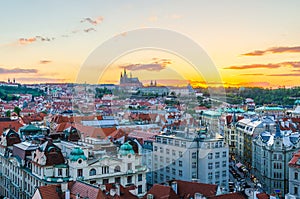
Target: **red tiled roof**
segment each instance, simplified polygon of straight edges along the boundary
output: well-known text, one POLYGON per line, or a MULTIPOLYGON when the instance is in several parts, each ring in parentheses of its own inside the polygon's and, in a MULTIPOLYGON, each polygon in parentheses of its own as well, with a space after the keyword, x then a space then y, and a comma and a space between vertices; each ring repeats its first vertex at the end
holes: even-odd
POLYGON ((2 135, 3 131, 5 131, 7 129, 12 129, 16 131, 18 131, 20 127, 24 126, 18 121, 20 120, 12 120, 10 121, 0 121, 0 135, 2 135))
POLYGON ((200 193, 207 197, 211 196, 215 196, 217 192, 218 185, 211 184, 207 184, 195 182, 190 182, 178 180, 176 180, 178 189, 178 194, 180 197, 184 197, 188 195, 193 195, 196 193, 200 193))
POLYGON ((298 168, 300 168, 300 164, 298 163, 297 163, 300 157, 300 149, 298 152, 294 154, 292 158, 288 164, 288 166, 298 168))
POLYGON ((268 194, 264 193, 258 193, 260 194, 256 194, 256 197, 259 199, 269 199, 270 197, 268 194))
POLYGON ((153 194, 155 199, 180 199, 180 198, 173 190, 170 186, 161 185, 159 184, 155 184, 148 192, 143 198, 143 199, 147 199, 147 194, 153 194))

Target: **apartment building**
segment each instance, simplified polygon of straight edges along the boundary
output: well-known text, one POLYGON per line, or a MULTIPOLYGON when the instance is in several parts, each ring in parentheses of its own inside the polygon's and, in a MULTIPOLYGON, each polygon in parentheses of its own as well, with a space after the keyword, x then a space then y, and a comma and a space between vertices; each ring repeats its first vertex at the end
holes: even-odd
POLYGON ((228 170, 228 147, 224 143, 223 137, 213 134, 208 133, 206 130, 195 130, 193 131, 182 132, 177 131, 170 133, 161 134, 156 136, 156 140, 153 144, 153 175, 154 183, 162 183, 173 179, 189 181, 197 181, 202 183, 215 184, 221 185, 226 190, 229 177, 228 170))
POLYGON ((276 125, 274 133, 272 133, 265 131, 261 133, 253 140, 252 161, 252 171, 259 180, 263 187, 266 192, 271 194, 274 193, 281 193, 282 195, 288 193, 289 189, 289 171, 288 164, 291 159, 293 154, 299 150, 300 146, 300 141, 299 143, 300 135, 298 132, 284 131, 280 130, 279 125, 276 125))

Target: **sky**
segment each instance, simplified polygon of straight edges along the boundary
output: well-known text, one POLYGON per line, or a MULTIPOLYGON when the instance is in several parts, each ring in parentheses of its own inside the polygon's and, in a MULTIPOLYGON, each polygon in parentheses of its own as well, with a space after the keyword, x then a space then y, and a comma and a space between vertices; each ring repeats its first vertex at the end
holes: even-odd
MULTIPOLYGON (((270 88, 300 86, 300 16, 298 12, 300 1, 296 0, 283 1, 279 0, 198 0, 188 1, 172 0, 148 1, 144 0, 130 1, 74 0, 55 0, 49 1, 31 0, 25 1, 9 0, 11 1, 0 1, 0 82, 15 78, 18 83, 77 82, 81 72, 84 67, 86 81, 95 71, 85 69, 86 63, 93 64, 100 71, 97 83, 118 83, 120 74, 125 68, 144 83, 149 84, 151 80, 155 80, 161 85, 183 85, 189 83, 196 86, 208 85, 241 86, 258 86, 270 88), (138 39, 130 39, 132 31, 149 28, 155 28, 173 32, 178 35, 182 35, 188 38, 200 47, 205 53, 198 57, 201 67, 190 59, 194 53, 193 48, 186 48, 184 54, 175 53, 173 49, 153 49, 145 48, 141 45, 139 49, 132 49, 124 54, 120 54, 117 46, 125 40, 133 43, 143 39, 148 39, 147 34, 140 34, 138 39), (204 59, 210 59, 217 71, 215 79, 207 77, 207 73, 197 69, 203 67, 210 72, 212 66, 206 66, 204 59), (99 54, 95 53, 106 42, 114 45, 107 45, 105 52, 115 55, 109 64, 104 61, 106 53, 99 54), (90 60, 93 53, 98 59, 90 60)), ((175 45, 180 43, 171 33, 170 38, 163 39, 157 34, 157 41, 163 43, 167 40, 175 45)))

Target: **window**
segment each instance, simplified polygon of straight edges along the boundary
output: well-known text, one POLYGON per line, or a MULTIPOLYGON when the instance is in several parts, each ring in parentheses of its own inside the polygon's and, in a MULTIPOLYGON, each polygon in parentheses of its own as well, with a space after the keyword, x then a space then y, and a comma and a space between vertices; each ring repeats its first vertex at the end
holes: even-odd
POLYGON ((156 140, 157 143, 161 143, 161 138, 157 137, 156 140))
POLYGON ((208 155, 208 159, 212 159, 213 155, 214 154, 210 153, 208 155))
POLYGON ((96 170, 94 168, 89 171, 89 175, 92 176, 96 175, 96 170))
POLYGON ((222 157, 226 157, 227 153, 228 152, 224 151, 223 150, 222 157))
POLYGON ((132 183, 132 176, 128 176, 127 179, 127 183, 130 184, 132 183))
POLYGON ((160 156, 160 162, 163 163, 164 161, 162 156, 160 156))
POLYGON ((182 161, 179 161, 179 166, 182 167, 182 161))
POLYGON ((297 180, 298 180, 298 172, 295 172, 294 175, 294 179, 297 180))
POLYGON ((143 186, 142 185, 138 185, 138 194, 142 194, 142 190, 143 186))
POLYGON ((208 163, 208 169, 212 169, 213 167, 213 163, 208 163))
POLYGON ((197 163, 196 162, 192 162, 192 168, 196 168, 197 167, 197 163))
POLYGON ((103 166, 102 169, 102 174, 106 174, 109 173, 109 167, 107 166, 103 166))
POLYGON ((220 157, 220 153, 218 152, 215 153, 215 158, 219 158, 220 157))
POLYGON ((164 148, 160 147, 160 153, 163 153, 163 149, 164 148))
POLYGON ((298 195, 298 187, 296 185, 294 188, 294 195, 298 195))
POLYGON ((155 153, 154 158, 155 159, 153 160, 158 161, 158 157, 155 153))
POLYGON ((175 140, 175 146, 179 146, 179 141, 177 140, 175 140))
POLYGON ((170 171, 170 167, 168 165, 166 168, 166 172, 169 173, 170 171))
POLYGON ((109 179, 103 179, 103 181, 102 181, 104 185, 109 183, 109 179))
POLYGON ((119 183, 120 185, 121 181, 121 177, 116 177, 115 179, 115 183, 119 183))
POLYGON ((164 181, 164 175, 162 174, 160 174, 160 180, 163 181, 164 181))
POLYGON ((138 174, 138 181, 142 181, 143 177, 143 175, 142 174, 138 174))
POLYGON ((182 170, 179 170, 179 176, 182 176, 182 170))
POLYGON ((226 161, 222 161, 222 167, 226 167, 227 163, 226 165, 226 161))
POLYGON ((116 172, 120 172, 121 170, 120 166, 116 166, 114 169, 115 174, 116 172))
POLYGON ((132 163, 128 163, 128 170, 132 170, 132 163))
POLYGON ((166 158, 166 163, 169 164, 170 164, 170 158, 166 158))
POLYGON ((213 173, 211 172, 209 172, 208 175, 208 179, 212 179, 212 177, 213 173))
POLYGON ((192 158, 195 159, 197 158, 197 153, 195 152, 192 153, 192 158))
POLYGON ((226 177, 226 170, 225 170, 223 171, 222 172, 222 177, 226 177))
POLYGON ((183 155, 183 154, 180 150, 179 152, 179 156, 182 157, 183 155))
POLYGON ((186 147, 186 142, 184 141, 182 141, 182 147, 186 147))
POLYGON ((176 165, 176 162, 173 158, 172 163, 174 165, 176 165))
POLYGON ((62 169, 60 169, 62 168, 58 169, 58 176, 62 176, 62 169))
POLYGON ((176 175, 176 169, 174 168, 172 168, 172 174, 175 175, 176 175))
POLYGON ((82 169, 78 169, 77 172, 77 176, 80 177, 83 175, 83 170, 82 169))
POLYGON ((219 179, 220 175, 220 172, 218 171, 216 172, 215 173, 215 178, 218 179, 219 179))
POLYGON ((197 178, 197 173, 196 172, 192 172, 192 178, 195 178, 193 179, 197 178))
POLYGON ((172 150, 172 155, 175 156, 176 154, 175 150, 172 150))
POLYGON ((170 154, 170 149, 166 149, 166 154, 170 154))
POLYGON ((163 138, 163 142, 162 140, 163 144, 167 144, 167 139, 165 138, 163 138))
POLYGON ((215 168, 219 168, 220 166, 220 162, 215 162, 215 168))
POLYGON ((173 139, 169 139, 169 141, 168 139, 169 145, 173 145, 173 139))
POLYGON ((154 151, 157 151, 158 147, 156 146, 154 146, 154 151))

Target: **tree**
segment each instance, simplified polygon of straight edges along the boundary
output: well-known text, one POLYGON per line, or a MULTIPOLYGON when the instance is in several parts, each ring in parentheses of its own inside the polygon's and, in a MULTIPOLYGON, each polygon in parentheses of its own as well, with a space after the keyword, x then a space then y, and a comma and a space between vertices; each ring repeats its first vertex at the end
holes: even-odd
POLYGON ((5 117, 10 117, 11 115, 11 111, 9 109, 8 111, 6 111, 5 115, 7 116, 5 117))
POLYGON ((15 109, 13 110, 16 114, 17 113, 18 116, 20 116, 21 109, 17 106, 13 108, 15 109))

